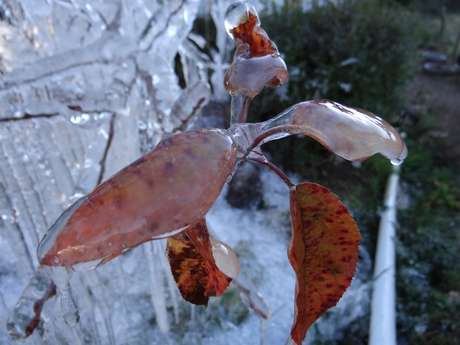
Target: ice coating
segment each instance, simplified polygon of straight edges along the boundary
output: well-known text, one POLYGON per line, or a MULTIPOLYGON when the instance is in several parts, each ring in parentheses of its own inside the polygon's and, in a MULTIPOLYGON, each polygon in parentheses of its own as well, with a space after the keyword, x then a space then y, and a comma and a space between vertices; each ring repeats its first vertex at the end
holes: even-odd
POLYGON ((250 14, 256 17, 257 21, 257 25, 260 25, 260 21, 256 10, 254 6, 247 1, 238 1, 228 6, 225 15, 225 19, 224 23, 226 31, 231 38, 234 38, 233 34, 233 30, 241 24, 247 21, 250 14))
POLYGON ((377 153, 381 154, 387 158, 394 164, 401 164, 407 155, 407 148, 396 129, 379 117, 366 111, 358 110, 327 100, 314 100, 296 104, 276 117, 264 123, 260 128, 261 134, 258 140, 267 141, 283 136, 283 133, 308 135, 318 141, 330 150, 341 157, 350 161, 363 160, 377 153))
POLYGON ((240 269, 240 265, 239 260, 235 252, 226 244, 210 236, 211 243, 212 249, 212 253, 216 264, 220 271, 229 277, 234 279, 239 276, 240 269))
POLYGON ((195 223, 202 218, 213 203, 234 167, 236 160, 236 149, 230 137, 220 130, 201 130, 177 134, 164 139, 154 150, 130 165, 99 186, 85 198, 76 210, 72 210, 71 215, 61 227, 51 227, 52 233, 46 236, 40 245, 39 256, 40 263, 46 265, 69 266, 98 259, 109 260, 117 256, 127 249, 195 223))
POLYGON ((231 37, 234 38, 236 45, 236 50, 233 62, 229 69, 226 73, 224 82, 227 91, 232 94, 238 93, 248 97, 253 98, 266 86, 278 86, 287 82, 288 76, 287 68, 283 60, 280 56, 277 47, 270 39, 268 35, 260 26, 260 20, 254 8, 245 2, 239 2, 230 6, 226 15, 226 28, 231 37))

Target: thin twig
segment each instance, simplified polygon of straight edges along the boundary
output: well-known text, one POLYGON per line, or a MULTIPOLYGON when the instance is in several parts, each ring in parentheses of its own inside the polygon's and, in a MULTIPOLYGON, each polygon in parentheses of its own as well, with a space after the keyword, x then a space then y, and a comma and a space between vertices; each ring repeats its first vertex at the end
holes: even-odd
POLYGON ((294 185, 292 182, 284 172, 274 164, 266 159, 256 158, 251 158, 246 158, 250 161, 256 162, 263 165, 267 166, 269 168, 282 179, 285 184, 290 188, 294 187, 294 185))
POLYGON ((105 174, 108 155, 110 149, 112 144, 114 134, 116 113, 113 113, 110 120, 109 127, 108 137, 107 141, 102 157, 100 161, 100 171, 97 183, 99 185, 103 180, 105 174))
POLYGON ((269 137, 279 133, 289 133, 289 126, 282 126, 280 127, 275 127, 270 129, 263 132, 254 140, 252 144, 247 150, 243 158, 247 158, 251 152, 254 152, 254 149, 258 147, 263 141, 264 140, 269 137))

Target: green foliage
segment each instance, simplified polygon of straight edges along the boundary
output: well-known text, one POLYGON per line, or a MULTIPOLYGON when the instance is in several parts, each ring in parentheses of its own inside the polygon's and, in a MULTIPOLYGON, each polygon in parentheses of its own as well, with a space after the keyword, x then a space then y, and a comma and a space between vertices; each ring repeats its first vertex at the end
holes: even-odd
MULTIPOLYGON (((273 13, 263 16, 262 21, 271 37, 276 43, 284 56, 290 72, 290 80, 284 105, 312 98, 327 98, 353 106, 362 107, 386 116, 398 111, 402 103, 402 89, 412 75, 415 59, 418 25, 413 15, 391 2, 374 0, 342 0, 337 5, 330 2, 323 6, 318 6, 307 12, 303 11, 299 6, 288 2, 279 9, 274 8, 273 13)), ((268 111, 273 109, 272 104, 280 99, 273 100, 271 94, 257 102, 253 108, 268 111)))
POLYGON ((460 274, 456 264, 460 259, 460 238, 458 230, 460 226, 460 193, 458 172, 453 162, 443 157, 445 144, 442 139, 432 135, 435 117, 428 114, 419 114, 418 118, 407 125, 409 149, 411 153, 403 167, 402 175, 405 183, 412 187, 406 191, 411 201, 409 208, 400 212, 398 271, 399 331, 409 342, 423 345, 434 344, 451 345, 460 343, 460 328, 457 320, 453 317, 460 306, 460 274))
POLYGON ((401 4, 407 6, 413 9, 419 10, 429 14, 439 15, 443 11, 456 11, 460 10, 460 3, 456 0, 395 0, 401 4))

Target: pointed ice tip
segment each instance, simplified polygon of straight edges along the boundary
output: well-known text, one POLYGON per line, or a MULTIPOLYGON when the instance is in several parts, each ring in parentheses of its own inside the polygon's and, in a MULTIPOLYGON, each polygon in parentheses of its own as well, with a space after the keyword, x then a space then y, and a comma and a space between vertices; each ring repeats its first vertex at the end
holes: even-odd
POLYGON ((403 148, 399 157, 391 159, 390 157, 390 161, 393 166, 400 166, 404 161, 407 158, 408 152, 407 146, 403 143, 403 148))

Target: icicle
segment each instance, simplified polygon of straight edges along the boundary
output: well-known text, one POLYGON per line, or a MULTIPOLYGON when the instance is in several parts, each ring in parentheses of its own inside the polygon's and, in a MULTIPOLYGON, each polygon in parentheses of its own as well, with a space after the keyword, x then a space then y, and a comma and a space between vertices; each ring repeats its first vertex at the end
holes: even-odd
MULTIPOLYGON (((111 301, 107 301, 107 299, 104 293, 100 294, 97 294, 94 300, 94 314, 98 309, 103 319, 104 325, 106 331, 109 344, 116 344, 115 338, 115 334, 112 322, 111 315, 111 301)), ((101 279, 98 270, 85 273, 90 283, 88 286, 99 286, 103 285, 102 279, 101 279)))
POLYGON ((158 256, 159 254, 157 248, 159 244, 155 242, 150 242, 145 245, 144 249, 147 259, 149 269, 151 277, 151 299, 155 312, 156 318, 159 328, 162 333, 168 333, 170 328, 166 306, 166 295, 164 289, 164 280, 163 273, 158 263, 158 256))
POLYGON ((260 345, 264 345, 266 344, 265 340, 267 328, 267 321, 263 318, 259 318, 260 326, 260 345))
MULTIPOLYGON (((176 283, 172 274, 171 267, 168 260, 166 255, 160 255, 160 261, 161 267, 165 273, 168 289, 173 307, 173 311, 175 324, 178 324, 180 320, 179 311, 179 303, 177 287, 176 283)), ((162 253, 165 253, 165 249, 163 245, 165 243, 159 242, 162 246, 162 253)))

